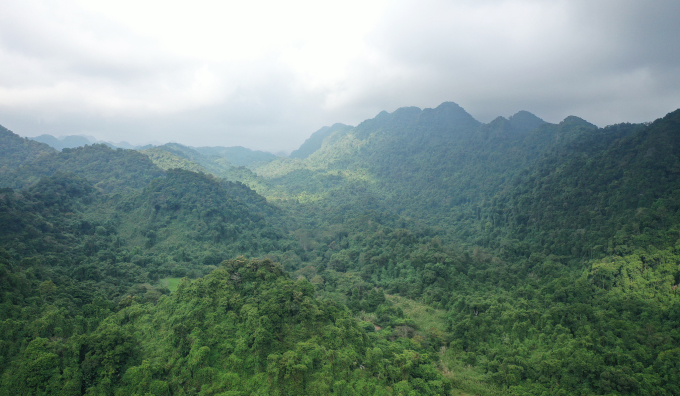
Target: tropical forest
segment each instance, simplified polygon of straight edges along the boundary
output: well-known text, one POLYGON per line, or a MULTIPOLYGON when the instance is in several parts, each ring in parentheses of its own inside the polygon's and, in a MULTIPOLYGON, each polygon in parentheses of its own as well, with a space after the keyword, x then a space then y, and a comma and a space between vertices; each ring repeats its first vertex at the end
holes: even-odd
POLYGON ((130 149, 73 138, 70 146, 53 137, 27 138, 0 126, 0 395, 207 395, 224 396, 269 395, 680 395, 680 109, 649 123, 596 126, 574 115, 552 124, 527 111, 481 123, 452 101, 432 108, 403 107, 391 113, 384 111, 354 126, 338 124, 321 128, 287 157, 239 147, 193 147, 172 143, 130 149))

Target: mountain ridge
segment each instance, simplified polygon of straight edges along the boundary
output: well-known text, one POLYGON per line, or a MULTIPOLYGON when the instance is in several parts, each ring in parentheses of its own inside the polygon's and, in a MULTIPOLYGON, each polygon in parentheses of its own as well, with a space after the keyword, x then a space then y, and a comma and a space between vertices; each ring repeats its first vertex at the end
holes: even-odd
POLYGON ((329 127, 323 127, 311 135, 298 149, 293 151, 288 157, 291 158, 304 159, 308 157, 320 148, 327 137, 337 132, 341 133, 352 128, 351 126, 339 123, 336 123, 329 127))

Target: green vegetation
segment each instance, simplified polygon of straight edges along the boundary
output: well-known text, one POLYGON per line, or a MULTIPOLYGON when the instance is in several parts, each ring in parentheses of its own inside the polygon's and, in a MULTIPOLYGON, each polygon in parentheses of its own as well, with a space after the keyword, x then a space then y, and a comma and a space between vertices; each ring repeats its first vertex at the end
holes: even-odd
POLYGON ((326 138, 334 134, 342 135, 353 127, 338 123, 330 127, 323 127, 314 133, 301 145, 299 149, 295 150, 290 154, 290 158, 304 159, 308 157, 317 150, 321 148, 326 138))
POLYGON ((269 153, 255 152, 242 148, 225 148, 221 147, 211 148, 192 148, 174 143, 164 145, 140 151, 149 157, 155 165, 162 169, 167 170, 177 168, 194 172, 209 173, 224 180, 247 183, 252 188, 261 194, 265 193, 269 199, 279 200, 290 197, 286 192, 258 176, 249 169, 241 165, 236 166, 230 161, 234 159, 238 163, 259 164, 271 161, 275 157, 269 153), (227 149, 237 149, 232 151, 227 149))
POLYGON ((0 177, 4 177, 5 174, 18 167, 36 160, 41 157, 48 156, 56 154, 56 151, 46 144, 36 142, 32 140, 20 137, 4 127, 0 126, 0 177))
POLYGON ((255 151, 239 146, 234 147, 201 147, 194 149, 203 156, 215 158, 222 158, 226 160, 231 164, 237 167, 244 166, 251 166, 273 160, 276 156, 273 154, 261 151, 255 151))
POLYGON ((432 308, 431 306, 406 298, 396 295, 387 295, 386 298, 395 307, 402 310, 405 316, 411 319, 418 324, 419 327, 428 331, 439 332, 443 332, 446 330, 447 322, 446 312, 444 310, 432 308))
POLYGON ((164 278, 159 280, 159 284, 164 287, 165 287, 171 292, 172 292, 176 291, 180 283, 183 278, 177 278, 167 277, 169 278, 164 278))
MULTIPOLYGON (((107 193, 122 192, 143 188, 152 180, 163 175, 163 171, 154 165, 148 157, 133 150, 112 149, 102 143, 89 146, 80 147, 73 149, 64 148, 59 154, 38 156, 35 160, 21 165, 0 176, 0 181, 4 187, 19 189, 31 186, 38 182, 43 176, 50 176, 56 173, 72 173, 88 180, 98 189, 107 193)), ((40 143, 29 141, 43 147, 40 143)))
POLYGON ((549 125, 526 111, 482 125, 454 103, 446 103, 434 109, 407 108, 381 114, 354 127, 337 124, 316 133, 294 158, 274 158, 239 149, 189 147, 171 144, 139 152, 94 145, 58 152, 3 130, 0 197, 0 394, 234 394, 666 395, 677 394, 680 377, 680 109, 650 124, 621 124, 600 129, 574 116, 549 125))
POLYGON ((142 150, 141 152, 149 157, 155 165, 164 170, 175 169, 181 169, 203 173, 208 173, 206 169, 196 163, 160 148, 149 148, 151 149, 142 150))

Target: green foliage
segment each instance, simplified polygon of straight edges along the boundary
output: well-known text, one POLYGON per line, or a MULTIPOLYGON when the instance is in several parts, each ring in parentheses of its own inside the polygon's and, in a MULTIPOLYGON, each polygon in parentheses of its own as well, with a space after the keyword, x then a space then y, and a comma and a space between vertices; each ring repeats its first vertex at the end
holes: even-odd
POLYGON ((509 240, 527 241, 526 247, 543 253, 590 259, 614 254, 619 255, 632 253, 636 247, 646 248, 650 243, 664 248, 678 239, 674 224, 678 224, 677 175, 680 171, 679 146, 677 130, 680 126, 680 112, 676 111, 644 128, 639 125, 622 124, 609 127, 585 135, 582 139, 545 159, 533 173, 524 173, 514 182, 518 187, 496 197, 487 208, 482 209, 482 217, 492 218, 496 228, 509 240))
MULTIPOLYGON (((105 319, 95 331, 79 340, 79 357, 69 366, 79 373, 82 388, 87 390, 86 394, 130 394, 152 392, 171 394, 198 392, 205 394, 232 393, 281 395, 330 393, 391 394, 401 387, 423 394, 444 394, 446 389, 429 356, 409 348, 411 344, 388 343, 384 339, 369 337, 343 307, 329 301, 322 302, 314 298, 314 287, 306 281, 292 281, 285 276, 281 266, 270 261, 239 259, 227 261, 205 278, 190 282, 185 279, 171 296, 162 298, 156 305, 132 305, 105 319)), ((31 363, 27 381, 30 387, 54 376, 56 355, 43 351, 46 340, 37 339, 30 344, 41 342, 41 360, 31 363)), ((34 353, 29 345, 26 353, 34 353)))
POLYGON ((160 285, 168 288, 169 291, 172 292, 176 291, 179 285, 182 278, 174 278, 168 277, 170 278, 164 278, 159 280, 160 285))
POLYGON ((285 238, 280 231, 266 221, 265 214, 275 221, 277 210, 242 184, 222 181, 210 176, 177 169, 167 171, 167 177, 156 179, 141 193, 116 202, 117 221, 122 224, 121 237, 132 245, 147 249, 154 254, 164 253, 173 255, 176 262, 190 263, 199 260, 208 265, 217 265, 223 258, 247 254, 256 256, 287 249, 287 245, 278 242, 285 238))
POLYGON ((404 108, 331 133, 302 160, 279 158, 251 169, 232 166, 219 149, 194 149, 172 143, 143 153, 92 146, 47 155, 7 130, 2 150, 25 154, 9 158, 0 176, 0 394, 409 394, 675 394, 679 381, 680 261, 679 110, 649 125, 620 124, 600 129, 574 116, 550 125, 527 112, 481 124, 451 102, 435 109, 404 108))

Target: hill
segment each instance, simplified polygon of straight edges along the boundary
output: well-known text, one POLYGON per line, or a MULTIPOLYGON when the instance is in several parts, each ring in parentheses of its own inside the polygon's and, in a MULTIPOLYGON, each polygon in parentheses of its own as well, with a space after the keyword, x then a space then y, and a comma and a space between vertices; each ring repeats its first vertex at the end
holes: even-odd
POLYGON ((112 149, 102 143, 73 149, 65 149, 55 155, 41 156, 35 160, 27 163, 3 175, 0 181, 1 186, 18 189, 34 185, 41 177, 53 175, 58 172, 63 173, 74 173, 90 181, 98 188, 107 192, 111 192, 122 189, 140 189, 153 179, 163 175, 163 171, 154 165, 148 157, 133 150, 112 149))
MULTIPOLYGON (((511 179, 521 171, 533 165, 552 148, 564 146, 595 126, 575 117, 566 118, 561 124, 549 124, 527 112, 520 112, 508 119, 500 117, 487 124, 481 124, 455 103, 445 103, 434 109, 402 108, 391 114, 383 112, 373 119, 364 121, 355 128, 338 130, 326 137, 322 146, 308 157, 302 160, 280 158, 267 164, 256 167, 254 171, 272 185, 284 190, 288 196, 303 202, 330 203, 325 207, 343 207, 335 198, 341 196, 345 204, 357 198, 356 206, 367 207, 417 219, 429 224, 447 228, 462 216, 476 215, 477 207, 503 189, 511 179)), ((267 190, 255 188, 263 195, 268 196, 267 190)))
MULTIPOLYGON (((213 152, 224 152, 225 148, 221 147, 211 148, 193 148, 175 143, 171 143, 139 151, 147 156, 158 166, 163 169, 169 169, 176 168, 198 172, 208 173, 220 178, 231 181, 244 183, 261 194, 266 194, 269 199, 279 200, 289 198, 288 194, 280 188, 278 188, 256 174, 245 166, 234 166, 225 156, 209 154, 213 152)), ((264 158, 255 153, 253 158, 264 158)), ((242 154, 240 149, 235 151, 242 154)), ((268 152, 266 158, 270 158, 268 152)))
POLYGON ((30 163, 40 157, 56 154, 56 151, 45 144, 22 138, 4 127, 0 126, 0 175, 1 175, 24 164, 30 163))

